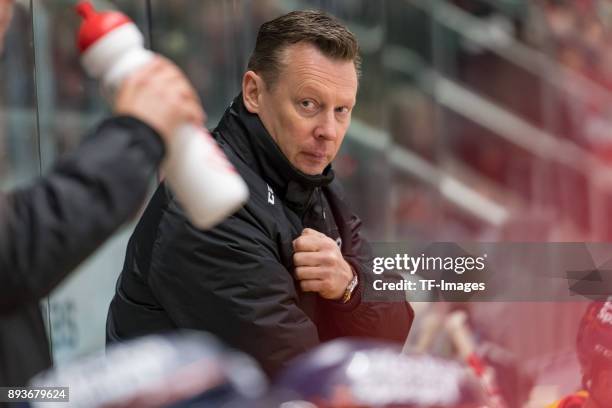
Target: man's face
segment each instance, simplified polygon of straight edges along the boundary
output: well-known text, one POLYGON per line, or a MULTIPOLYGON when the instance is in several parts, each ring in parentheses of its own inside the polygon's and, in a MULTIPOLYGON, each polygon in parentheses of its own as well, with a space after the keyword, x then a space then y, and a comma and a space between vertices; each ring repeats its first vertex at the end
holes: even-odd
POLYGON ((264 125, 281 150, 294 167, 306 174, 313 175, 321 174, 325 168, 336 156, 350 123, 352 109, 355 105, 358 82, 356 70, 353 61, 342 61, 331 59, 325 56, 312 45, 304 42, 289 46, 284 52, 284 65, 275 84, 271 87, 263 87, 259 95, 260 108, 258 114, 264 125))

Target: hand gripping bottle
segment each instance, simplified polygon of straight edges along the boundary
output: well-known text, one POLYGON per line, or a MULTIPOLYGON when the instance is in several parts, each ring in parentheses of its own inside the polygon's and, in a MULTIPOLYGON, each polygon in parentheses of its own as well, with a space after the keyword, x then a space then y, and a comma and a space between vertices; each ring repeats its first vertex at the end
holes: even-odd
MULTIPOLYGON (((178 128, 167 148, 167 156, 162 168, 168 183, 193 224, 202 229, 210 228, 240 208, 248 198, 248 188, 211 136, 205 128, 186 123, 178 128)), ((151 61, 155 54, 144 48, 143 36, 134 23, 124 14, 117 12, 107 12, 97 13, 89 1, 82 1, 75 8, 84 19, 79 31, 77 42, 81 55, 82 64, 89 75, 102 81, 103 88, 111 94, 125 78, 151 61)))

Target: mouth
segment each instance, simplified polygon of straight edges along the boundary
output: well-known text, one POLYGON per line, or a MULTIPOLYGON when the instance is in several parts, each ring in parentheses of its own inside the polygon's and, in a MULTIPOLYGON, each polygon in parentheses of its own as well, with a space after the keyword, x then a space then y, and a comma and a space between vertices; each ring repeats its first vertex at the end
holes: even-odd
POLYGON ((329 164, 328 155, 322 152, 303 151, 300 155, 301 155, 301 160, 299 160, 297 167, 304 173, 313 175, 318 174, 329 164))
POLYGON ((325 152, 319 151, 321 152, 313 151, 306 151, 302 153, 305 156, 309 159, 315 161, 321 161, 326 160, 327 156, 325 152))

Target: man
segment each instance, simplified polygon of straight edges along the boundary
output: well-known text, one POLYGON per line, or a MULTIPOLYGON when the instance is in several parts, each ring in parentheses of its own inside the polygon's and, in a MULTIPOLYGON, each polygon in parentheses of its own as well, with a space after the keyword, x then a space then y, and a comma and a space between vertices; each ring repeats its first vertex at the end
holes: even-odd
POLYGON ((353 35, 334 18, 318 11, 297 11, 262 24, 248 70, 244 75, 241 93, 226 112, 214 133, 218 142, 248 184, 251 192, 250 200, 243 209, 210 231, 200 231, 190 225, 180 207, 163 184, 156 192, 130 240, 123 269, 107 319, 107 341, 115 341, 155 332, 184 328, 209 331, 230 345, 252 354, 271 376, 283 367, 288 360, 322 341, 341 336, 371 336, 404 342, 412 321, 412 310, 407 303, 369 303, 362 301, 361 292, 369 272, 366 265, 370 256, 367 244, 361 234, 361 221, 348 210, 330 164, 337 153, 349 125, 357 93, 359 60, 357 43, 353 35))
POLYGON ((583 376, 583 390, 564 398, 556 403, 549 406, 549 408, 605 408, 612 407, 612 295, 605 302, 597 301, 589 305, 580 323, 577 339, 577 353, 583 376))
MULTIPOLYGON (((186 121, 202 124, 204 117, 198 98, 182 73, 168 61, 159 58, 125 81, 119 89, 114 105, 115 117, 103 122, 78 149, 61 160, 45 178, 41 178, 29 187, 0 195, 0 386, 25 386, 31 377, 51 364, 46 335, 38 303, 46 295, 72 270, 98 247, 122 224, 135 214, 145 197, 150 179, 164 154, 164 144, 168 142, 177 127, 186 121)), ((8 26, 13 5, 12 1, 0 0, 0 40, 8 26)))

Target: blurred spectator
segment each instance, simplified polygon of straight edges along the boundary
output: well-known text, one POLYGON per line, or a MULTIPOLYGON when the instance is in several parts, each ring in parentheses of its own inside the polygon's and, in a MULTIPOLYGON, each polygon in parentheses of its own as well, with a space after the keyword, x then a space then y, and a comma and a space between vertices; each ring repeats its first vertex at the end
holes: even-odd
POLYGON ((578 332, 576 346, 576 350, 583 375, 582 390, 572 395, 566 397, 548 408, 606 408, 612 406, 612 296, 605 301, 597 301, 590 304, 582 318, 578 332))
POLYGON ((483 406, 485 399, 481 388, 476 379, 466 369, 456 362, 422 354, 402 354, 397 346, 382 342, 358 340, 337 340, 321 346, 293 360, 280 376, 275 387, 291 391, 322 408, 360 408, 364 407, 395 408, 474 408, 483 406))

